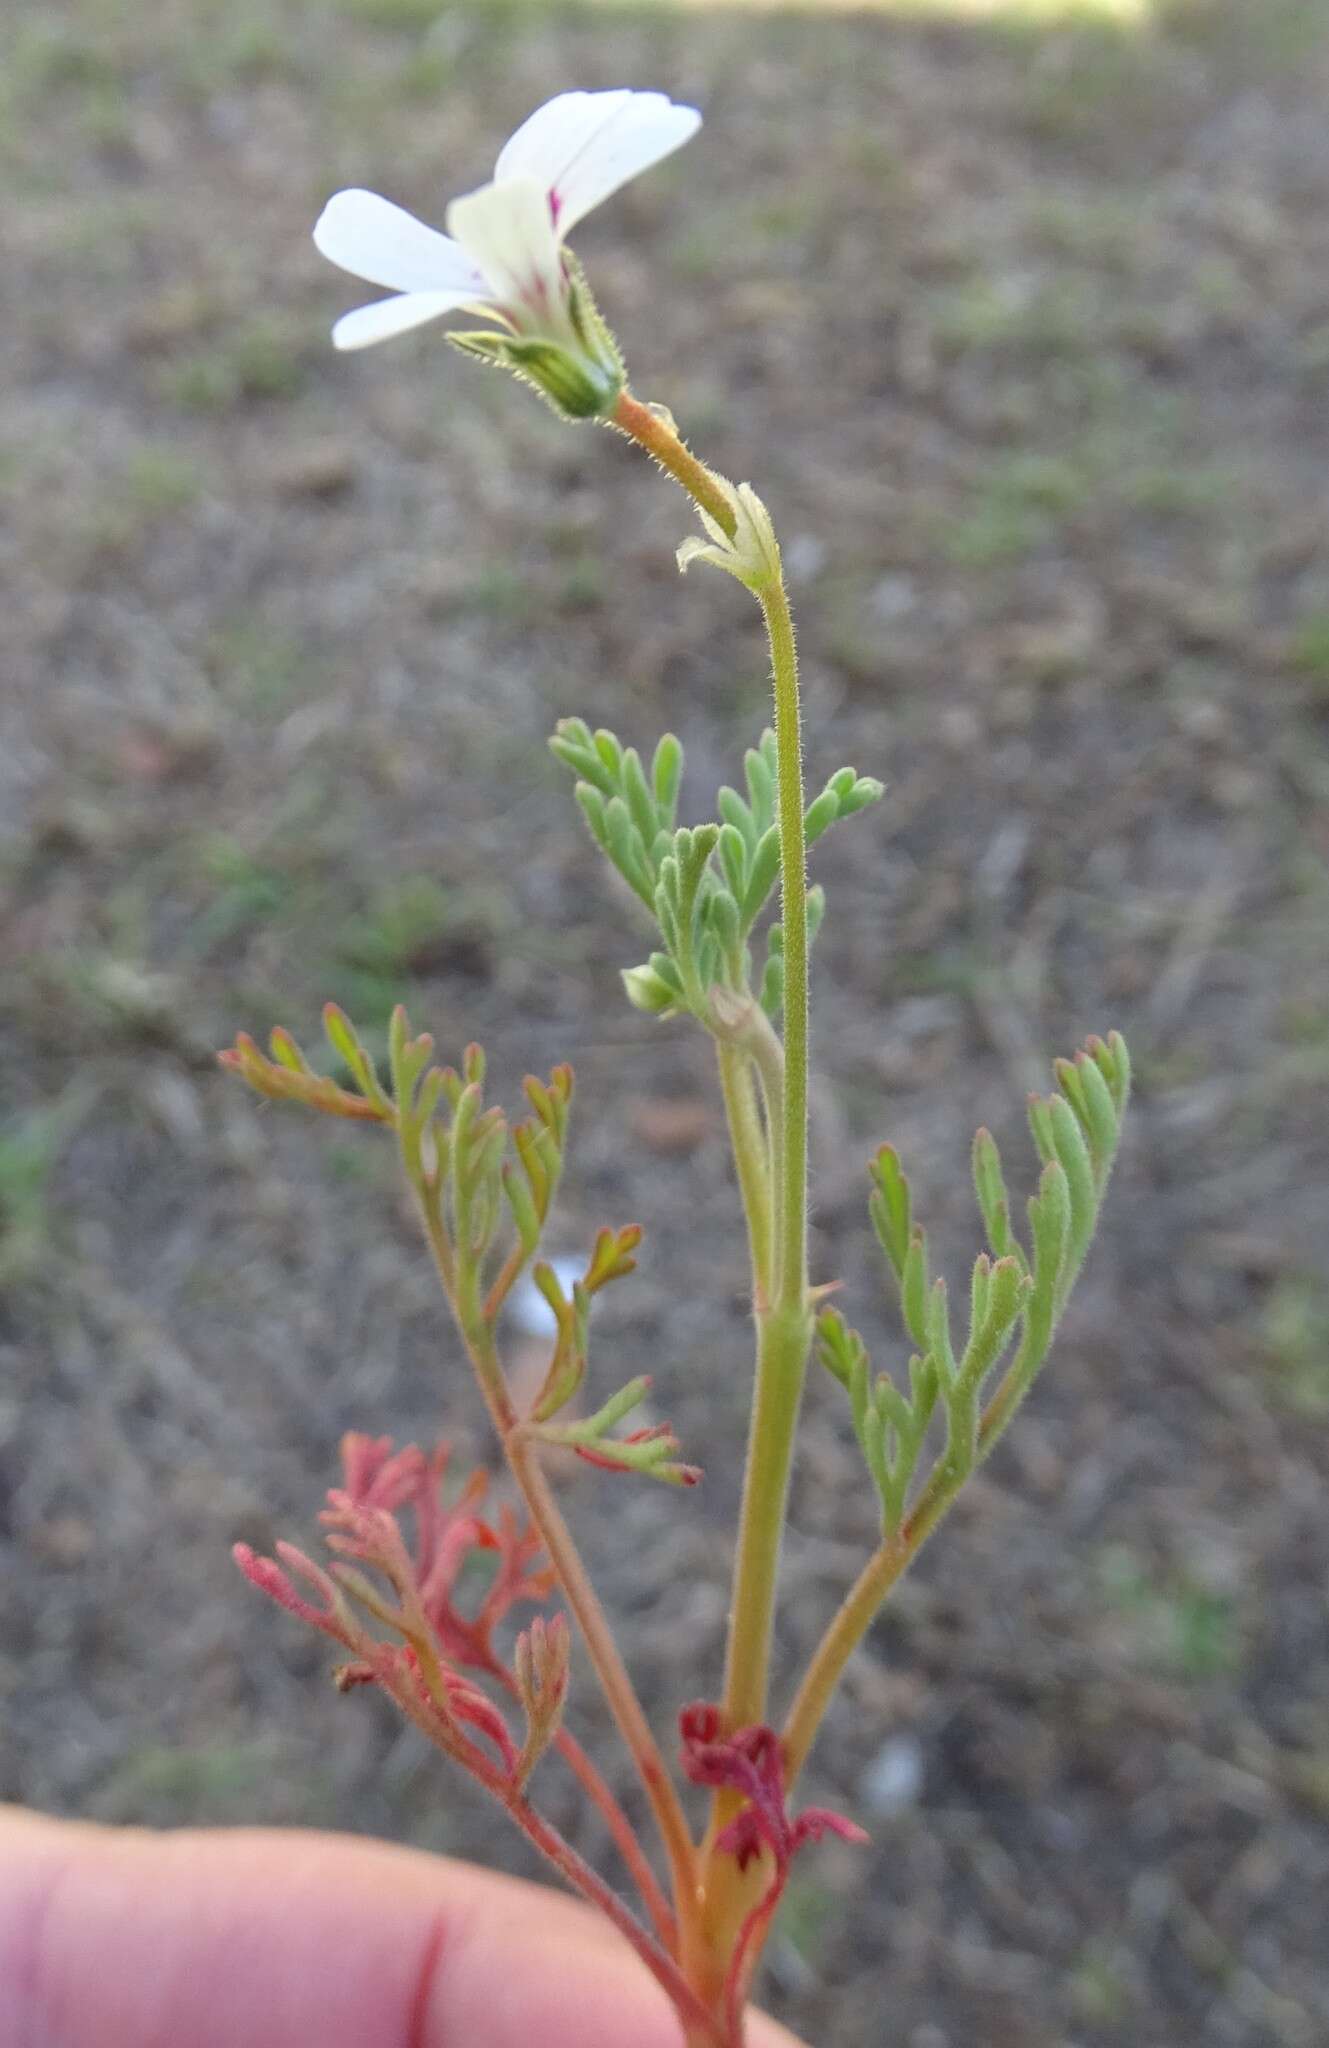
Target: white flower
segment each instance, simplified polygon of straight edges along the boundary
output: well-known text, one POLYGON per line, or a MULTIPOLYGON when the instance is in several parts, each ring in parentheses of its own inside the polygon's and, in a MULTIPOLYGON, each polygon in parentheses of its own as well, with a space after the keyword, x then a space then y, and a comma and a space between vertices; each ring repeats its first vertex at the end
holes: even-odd
POLYGON ((491 183, 451 203, 445 216, 449 234, 440 234, 376 193, 355 189, 339 192, 328 202, 314 230, 315 244, 331 262, 361 278, 390 288, 397 295, 352 311, 336 323, 332 340, 339 349, 359 348, 407 331, 463 307, 485 312, 511 336, 564 350, 604 374, 597 319, 589 321, 574 263, 562 245, 565 234, 593 208, 635 176, 688 141, 700 124, 700 114, 657 93, 621 90, 561 93, 534 112, 503 147, 491 183))

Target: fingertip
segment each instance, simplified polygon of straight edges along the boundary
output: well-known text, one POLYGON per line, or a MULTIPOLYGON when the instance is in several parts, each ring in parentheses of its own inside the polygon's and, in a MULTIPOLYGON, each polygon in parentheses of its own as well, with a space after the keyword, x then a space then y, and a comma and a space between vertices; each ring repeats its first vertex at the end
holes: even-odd
MULTIPOLYGON (((580 1904, 548 1889, 447 1859, 370 1841, 301 1831, 149 1831, 101 1829, 0 1808, 0 2042, 104 2048, 225 2048, 253 2038, 268 2048, 364 2048, 458 2048, 624 2048, 679 2048, 678 2022, 662 1993, 616 1934, 580 1904)), ((798 2048, 774 2023, 757 2022, 750 2048, 798 2048)))

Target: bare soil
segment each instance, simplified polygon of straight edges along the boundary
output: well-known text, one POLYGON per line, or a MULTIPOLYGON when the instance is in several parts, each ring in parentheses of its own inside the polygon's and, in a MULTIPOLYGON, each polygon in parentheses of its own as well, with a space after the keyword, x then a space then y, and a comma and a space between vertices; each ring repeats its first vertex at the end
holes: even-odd
MULTIPOLYGON (((814 1259, 887 1366, 905 1357, 865 1217, 865 1159, 891 1137, 957 1279, 977 1241, 966 1152, 980 1121, 1028 1168, 1021 1099, 1091 1029, 1127 1032, 1140 1082, 1120 1179, 1056 1358, 1025 1415, 874 1630, 826 1727, 806 1795, 865 1816, 874 1845, 809 1853, 772 1952, 768 2002, 818 2048, 1313 2047, 1329 2039, 1323 1907, 1329 1882, 1329 1016, 1329 547, 1329 10, 1318 0, 1159 5, 1152 27, 869 14, 256 0, 49 0, 2 31, 5 319, 0 327, 0 944, 0 1337, 0 1796, 123 1822, 278 1820, 375 1831, 524 1868, 522 1847, 373 1699, 333 1696, 322 1647, 246 1591, 227 1546, 307 1533, 347 1427, 491 1447, 383 1152, 371 1138, 261 1106, 214 1069, 213 1048, 279 1020, 312 1037, 326 996, 376 1030, 400 997, 450 1054, 482 1038, 500 1095, 567 1055, 581 1083, 560 1251, 609 1221, 647 1226, 641 1274, 606 1305, 593 1372, 604 1390, 644 1368, 709 1481, 691 1498, 582 1473, 565 1495, 658 1726, 717 1683, 749 1367, 743 1252, 707 1046, 625 1007, 617 973, 645 950, 543 747, 555 717, 574 711, 645 747, 668 725, 688 748, 685 815, 703 817, 765 717, 764 656, 751 610, 724 578, 674 573, 687 507, 610 436, 569 429, 429 336, 338 360, 325 331, 357 290, 318 261, 307 229, 332 188, 365 182, 436 220, 529 107, 562 85, 655 84, 705 107, 702 138, 588 224, 578 243, 644 396, 667 402, 710 460, 762 490, 786 539, 806 665, 811 775, 854 761, 889 793, 817 850, 831 908, 817 948, 814 1259)), ((784 1584, 782 1695, 871 1539, 873 1515, 838 1388, 811 1385, 784 1584)), ((591 1851, 604 1846, 551 1770, 553 1813, 591 1851)), ((605 1736, 583 1671, 575 1725, 605 1736)))

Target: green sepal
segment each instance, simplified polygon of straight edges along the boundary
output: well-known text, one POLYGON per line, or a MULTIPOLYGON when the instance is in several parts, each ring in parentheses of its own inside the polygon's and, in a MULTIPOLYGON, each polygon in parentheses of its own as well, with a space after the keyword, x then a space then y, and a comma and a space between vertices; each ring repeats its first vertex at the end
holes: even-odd
POLYGON ((503 330, 448 331, 446 338, 454 347, 484 363, 509 370, 538 391, 562 418, 574 420, 609 417, 626 385, 626 372, 616 341, 595 304, 580 266, 570 251, 564 250, 563 258, 567 274, 567 312, 573 337, 570 341, 503 330))

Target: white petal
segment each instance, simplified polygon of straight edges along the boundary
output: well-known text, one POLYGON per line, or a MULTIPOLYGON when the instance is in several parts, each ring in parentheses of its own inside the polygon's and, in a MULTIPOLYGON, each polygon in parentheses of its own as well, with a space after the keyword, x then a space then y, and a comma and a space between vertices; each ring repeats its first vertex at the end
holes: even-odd
POLYGON ((597 93, 576 92, 559 95, 537 110, 512 137, 498 158, 496 182, 523 175, 535 177, 549 194, 558 231, 561 236, 595 206, 643 170, 677 149, 696 132, 702 119, 696 109, 671 103, 664 94, 620 89, 597 93))
POLYGON ((450 203, 446 224, 488 281, 490 299, 511 316, 518 326, 556 334, 566 323, 564 304, 567 294, 560 253, 544 189, 533 179, 524 177, 487 185, 450 203))
POLYGON ((495 182, 505 182, 513 177, 530 176, 550 188, 566 166, 596 132, 635 97, 628 88, 592 93, 577 90, 559 94, 534 111, 506 143, 495 165, 495 182))
POLYGON ((445 292, 411 292, 388 298, 353 310, 338 320, 332 331, 333 344, 339 350, 354 350, 391 338, 433 320, 460 306, 475 303, 469 295, 445 292))
POLYGON ((485 279, 456 243, 381 196, 357 188, 338 192, 327 204, 314 229, 314 240, 321 253, 336 265, 372 283, 405 292, 456 292, 482 300, 489 296, 485 279))

